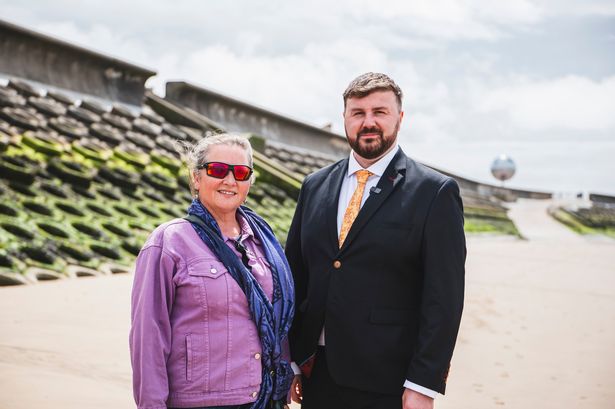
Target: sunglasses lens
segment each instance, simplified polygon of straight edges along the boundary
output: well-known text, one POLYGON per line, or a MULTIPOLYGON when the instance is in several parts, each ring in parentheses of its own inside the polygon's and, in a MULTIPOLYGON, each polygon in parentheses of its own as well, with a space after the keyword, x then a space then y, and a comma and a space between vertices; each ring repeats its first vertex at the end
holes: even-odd
POLYGON ((235 179, 239 181, 243 181, 247 180, 250 176, 251 175, 251 171, 250 167, 242 165, 235 165, 234 168, 234 175, 235 179))
POLYGON ((226 164, 213 162, 215 163, 210 163, 207 167, 207 175, 211 176, 212 177, 222 179, 227 175, 229 170, 229 166, 226 164))

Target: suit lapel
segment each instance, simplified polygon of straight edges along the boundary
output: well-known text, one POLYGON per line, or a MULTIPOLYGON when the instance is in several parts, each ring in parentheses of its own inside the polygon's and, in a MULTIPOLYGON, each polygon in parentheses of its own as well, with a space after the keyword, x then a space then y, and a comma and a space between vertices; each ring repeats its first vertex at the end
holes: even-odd
POLYGON ((337 164, 332 170, 327 179, 327 183, 322 184, 322 196, 325 197, 324 209, 326 217, 326 234, 336 250, 338 248, 337 217, 339 197, 343 179, 347 172, 348 166, 348 159, 345 159, 337 164))
POLYGON ((345 240, 340 252, 350 245, 360 231, 378 209, 386 200, 399 184, 405 177, 407 164, 405 155, 400 147, 397 153, 393 158, 380 179, 376 187, 379 193, 371 193, 365 203, 360 210, 345 240))

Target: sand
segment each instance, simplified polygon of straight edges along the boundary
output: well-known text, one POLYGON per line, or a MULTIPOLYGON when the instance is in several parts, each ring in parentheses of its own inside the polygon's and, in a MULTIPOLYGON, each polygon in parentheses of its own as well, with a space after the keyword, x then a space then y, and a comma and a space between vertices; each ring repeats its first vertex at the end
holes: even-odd
MULTIPOLYGON (((615 389, 610 384, 615 376, 615 240, 597 237, 580 237, 550 219, 544 211, 550 202, 521 201, 513 207, 511 215, 527 240, 492 237, 470 237, 468 241, 466 304, 457 346, 454 356, 446 396, 437 397, 436 408, 611 408, 615 407, 615 389)), ((61 408, 133 408, 128 348, 129 300, 132 275, 118 275, 109 277, 82 278, 0 289, 0 409, 61 408)))

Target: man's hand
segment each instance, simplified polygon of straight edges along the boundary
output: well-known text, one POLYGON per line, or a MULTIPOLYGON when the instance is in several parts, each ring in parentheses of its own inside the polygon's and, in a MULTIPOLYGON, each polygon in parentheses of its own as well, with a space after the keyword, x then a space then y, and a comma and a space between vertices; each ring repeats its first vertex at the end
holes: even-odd
POLYGON ((301 403, 302 399, 302 387, 301 376, 299 375, 295 375, 292 383, 290 392, 291 400, 297 403, 301 403))
POLYGON ((402 399, 402 409, 434 409, 434 399, 415 391, 410 389, 406 389, 403 394, 402 399))

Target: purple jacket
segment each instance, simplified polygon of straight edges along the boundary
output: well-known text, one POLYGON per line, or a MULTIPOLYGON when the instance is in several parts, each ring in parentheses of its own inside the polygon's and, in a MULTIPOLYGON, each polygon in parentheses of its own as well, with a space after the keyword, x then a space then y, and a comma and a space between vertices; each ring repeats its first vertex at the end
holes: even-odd
MULTIPOLYGON (((130 346, 133 375, 134 396, 138 407, 144 409, 164 409, 170 407, 193 407, 243 404, 254 401, 259 392, 261 380, 261 346, 256 326, 251 319, 246 297, 224 266, 200 239, 189 222, 182 219, 175 219, 160 226, 151 234, 137 258, 132 295, 132 325, 130 333, 130 346)), ((242 242, 247 247, 253 274, 271 300, 273 289, 271 271, 258 242, 248 224, 241 219, 240 224, 243 234, 249 236, 242 242)), ((226 243, 240 256, 228 238, 226 243)), ((284 355, 289 356, 287 344, 284 355)))

